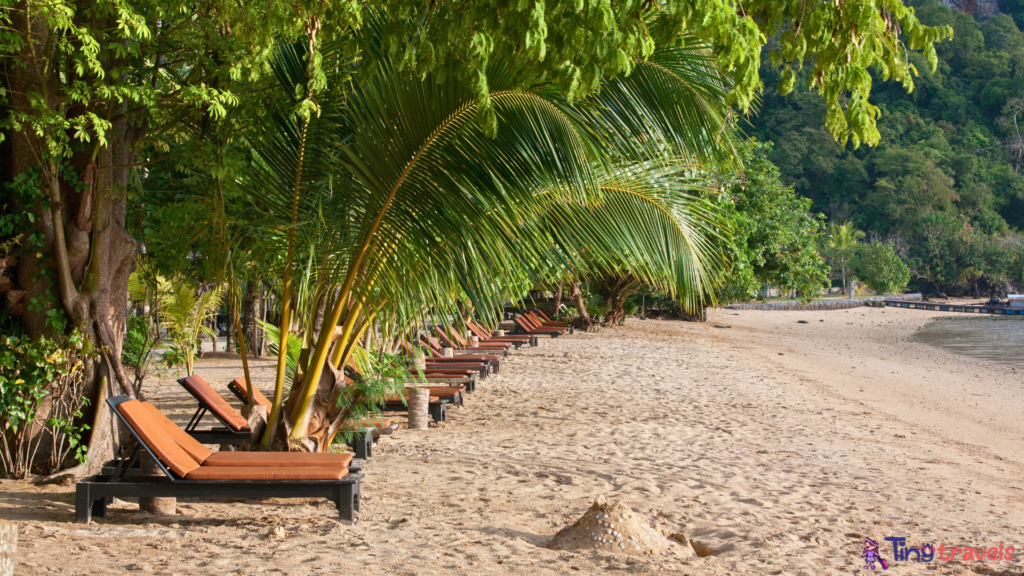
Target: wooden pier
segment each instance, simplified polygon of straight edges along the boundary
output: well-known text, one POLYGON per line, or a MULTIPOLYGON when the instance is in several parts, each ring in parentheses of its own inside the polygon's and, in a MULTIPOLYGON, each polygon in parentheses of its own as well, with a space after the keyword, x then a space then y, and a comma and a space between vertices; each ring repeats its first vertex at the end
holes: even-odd
POLYGON ((1024 316, 1024 308, 1012 308, 997 306, 980 306, 945 304, 939 304, 924 302, 889 300, 885 300, 886 307, 890 307, 950 312, 1003 315, 1019 315, 1024 316))

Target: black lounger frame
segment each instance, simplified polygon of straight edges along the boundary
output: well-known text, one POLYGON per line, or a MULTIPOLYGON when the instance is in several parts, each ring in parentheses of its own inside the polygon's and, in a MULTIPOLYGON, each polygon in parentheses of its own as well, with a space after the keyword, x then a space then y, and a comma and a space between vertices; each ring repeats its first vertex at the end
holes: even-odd
POLYGON ((136 442, 147 452, 164 474, 166 478, 130 478, 126 480, 100 475, 90 477, 76 483, 76 522, 89 523, 93 514, 99 517, 105 516, 107 501, 115 497, 179 497, 236 499, 241 498, 308 498, 323 497, 335 503, 339 512, 339 520, 354 524, 360 509, 360 488, 363 475, 350 473, 341 480, 319 481, 207 481, 187 480, 179 477, 167 469, 117 410, 117 406, 131 398, 123 395, 107 399, 107 403, 121 422, 131 433, 136 442))

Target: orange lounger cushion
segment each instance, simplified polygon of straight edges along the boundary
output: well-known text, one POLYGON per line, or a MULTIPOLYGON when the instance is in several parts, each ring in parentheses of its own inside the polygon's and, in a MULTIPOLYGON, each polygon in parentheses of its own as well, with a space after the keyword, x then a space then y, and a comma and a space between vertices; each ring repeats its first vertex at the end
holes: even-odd
POLYGON ((200 469, 200 464, 195 460, 169 436, 159 422, 155 421, 150 412, 145 409, 138 400, 133 399, 121 403, 117 409, 144 443, 164 465, 176 474, 183 477, 194 471, 200 469))
POLYGON ((204 466, 246 466, 297 467, 338 466, 349 467, 354 455, 347 453, 311 453, 289 452, 251 452, 225 451, 215 452, 210 450, 181 429, 149 402, 140 402, 140 408, 172 439, 194 460, 204 466))
POLYGON ((313 453, 291 452, 254 452, 223 451, 214 453, 203 462, 203 466, 270 467, 300 468, 307 467, 338 467, 347 468, 351 463, 353 455, 349 453, 313 453))
POLYGON ((347 467, 271 467, 249 466, 201 466, 184 475, 187 480, 261 481, 334 481, 344 479, 348 474, 347 467))
POLYGON ((145 411, 152 420, 159 425, 162 431, 182 448, 192 459, 201 464, 214 453, 204 445, 195 439, 172 421, 149 402, 140 402, 140 409, 145 411))
POLYGON ((220 418, 236 431, 249 431, 248 421, 239 414, 200 376, 192 375, 182 380, 183 385, 197 398, 220 418))
MULTIPOLYGON (((257 388, 254 385, 252 392, 254 405, 259 406, 265 406, 269 409, 272 405, 272 402, 257 388)), ((246 383, 244 376, 236 379, 231 383, 245 395, 247 391, 246 383)))

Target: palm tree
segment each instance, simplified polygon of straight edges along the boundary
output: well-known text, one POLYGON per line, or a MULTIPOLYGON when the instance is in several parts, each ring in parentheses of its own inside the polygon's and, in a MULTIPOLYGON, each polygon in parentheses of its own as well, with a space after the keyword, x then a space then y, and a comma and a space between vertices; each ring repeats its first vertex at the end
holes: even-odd
POLYGON ((864 232, 855 228, 852 222, 846 221, 841 226, 830 222, 825 239, 826 251, 832 261, 840 267, 844 290, 848 285, 847 281, 848 267, 849 262, 857 245, 865 236, 864 232))
MULTIPOLYGON (((438 317, 458 316, 455 303, 468 301, 479 310, 495 310, 514 288, 550 281, 543 264, 555 258, 580 275, 627 269, 655 286, 674 292, 691 305, 702 300, 722 263, 707 239, 721 232, 722 222, 696 192, 696 165, 728 154, 725 90, 713 62, 700 47, 689 45, 657 52, 628 78, 613 79, 593 98, 571 105, 548 82, 499 73, 488 76, 491 100, 500 123, 494 136, 478 122, 477 98, 471 86, 454 78, 422 77, 398 70, 373 44, 357 67, 329 45, 320 50, 323 62, 337 62, 330 70, 326 88, 315 96, 316 114, 301 116, 282 111, 250 138, 259 157, 248 179, 238 182, 262 209, 268 247, 285 256, 282 276, 291 279, 294 256, 311 248, 317 259, 316 290, 324 299, 323 329, 316 331, 309 315, 300 321, 306 348, 285 404, 283 360, 279 371, 267 444, 282 413, 286 411, 293 441, 303 441, 308 449, 325 449, 337 424, 352 412, 337 402, 345 387, 337 368, 343 366, 361 335, 379 317, 415 326, 429 310, 438 317)), ((275 69, 287 95, 305 94, 307 47, 281 47, 275 69)), ((282 300, 286 312, 294 300, 286 282, 282 300)), ((293 326, 284 313, 282 339, 293 326)), ((511 70, 507 63, 494 63, 495 70, 511 70)))
POLYGON ((200 293, 185 277, 177 276, 168 281, 162 281, 159 312, 162 323, 166 327, 172 343, 169 362, 184 364, 187 377, 194 373, 195 354, 199 338, 203 335, 217 336, 206 324, 207 320, 213 316, 220 305, 224 291, 224 286, 215 286, 200 293))

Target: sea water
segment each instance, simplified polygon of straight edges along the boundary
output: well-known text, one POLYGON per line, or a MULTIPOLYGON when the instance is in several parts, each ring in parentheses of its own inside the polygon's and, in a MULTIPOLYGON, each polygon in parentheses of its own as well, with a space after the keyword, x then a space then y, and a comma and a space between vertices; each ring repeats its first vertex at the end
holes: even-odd
POLYGON ((931 320, 914 335, 914 340, 941 348, 949 352, 1024 369, 1024 316, 973 316, 959 315, 938 317, 931 320))

